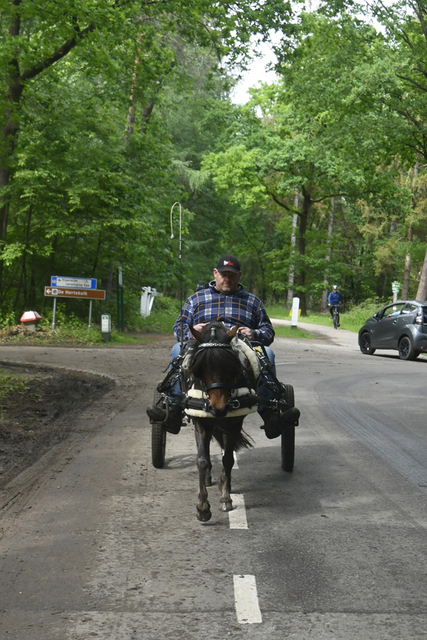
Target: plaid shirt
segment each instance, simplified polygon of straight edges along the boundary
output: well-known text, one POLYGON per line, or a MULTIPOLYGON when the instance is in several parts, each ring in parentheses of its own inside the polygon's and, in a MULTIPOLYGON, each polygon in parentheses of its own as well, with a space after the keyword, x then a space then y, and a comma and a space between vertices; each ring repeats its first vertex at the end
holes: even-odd
POLYGON ((204 289, 193 294, 188 298, 181 312, 174 325, 173 331, 179 342, 181 338, 181 316, 183 328, 183 340, 188 341, 193 337, 188 327, 213 320, 222 321, 228 329, 236 325, 245 326, 254 330, 254 340, 268 346, 274 341, 274 331, 261 299, 248 292, 239 284, 236 292, 230 295, 219 292, 215 286, 215 281, 211 281, 208 289, 204 289))

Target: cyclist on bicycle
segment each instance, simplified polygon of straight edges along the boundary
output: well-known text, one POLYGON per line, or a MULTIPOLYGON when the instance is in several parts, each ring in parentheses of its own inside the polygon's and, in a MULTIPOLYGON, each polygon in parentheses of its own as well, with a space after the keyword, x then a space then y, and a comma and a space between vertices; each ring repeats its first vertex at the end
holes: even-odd
MULTIPOLYGON (((342 294, 338 291, 337 286, 338 285, 333 285, 332 291, 329 293, 328 298, 328 304, 331 318, 333 321, 333 316, 335 307, 338 307, 338 311, 343 298, 342 294)), ((339 322, 338 325, 339 327, 339 322)))
MULTIPOLYGON (((225 255, 219 261, 213 273, 214 279, 209 284, 209 288, 192 294, 186 302, 174 326, 174 334, 178 341, 172 350, 171 358, 172 362, 180 353, 180 342, 182 336, 184 343, 193 338, 188 327, 192 326, 197 330, 201 330, 203 326, 211 320, 220 320, 229 328, 239 324, 241 334, 250 340, 258 341, 266 347, 267 356, 274 370, 274 354, 268 346, 274 339, 274 330, 261 300, 245 290, 239 281, 241 276, 239 260, 231 255, 225 255)), ((259 406, 258 410, 264 422, 264 428, 267 438, 274 438, 279 436, 287 425, 297 424, 300 413, 298 409, 289 405, 278 412, 266 406, 259 406)), ((180 388, 170 388, 168 395, 171 401, 168 418, 164 409, 151 405, 146 409, 151 422, 162 422, 170 433, 179 433, 181 427, 183 412, 180 402, 180 388)), ((271 393, 264 381, 260 379, 257 391, 259 396, 269 397, 271 393)))

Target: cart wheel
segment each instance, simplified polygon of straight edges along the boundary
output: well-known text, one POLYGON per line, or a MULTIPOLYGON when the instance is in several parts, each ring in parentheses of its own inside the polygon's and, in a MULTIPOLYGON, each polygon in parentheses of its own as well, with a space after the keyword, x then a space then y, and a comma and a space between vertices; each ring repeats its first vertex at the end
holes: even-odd
POLYGON ((152 423, 152 463, 154 467, 160 469, 164 467, 165 460, 166 440, 166 430, 162 423, 152 423))
MULTIPOLYGON (((289 426, 284 429, 281 436, 281 465, 283 470, 287 472, 292 472, 294 467, 295 449, 295 426, 289 426)), ((284 392, 284 397, 287 403, 292 406, 295 406, 294 393, 294 389, 292 385, 286 384, 282 385, 284 392)))
MULTIPOLYGON (((165 462, 166 440, 166 430, 162 423, 152 423, 151 443, 152 449, 152 463, 155 468, 163 468, 165 462)), ((154 393, 153 404, 156 405, 161 403, 163 397, 156 389, 154 393)))

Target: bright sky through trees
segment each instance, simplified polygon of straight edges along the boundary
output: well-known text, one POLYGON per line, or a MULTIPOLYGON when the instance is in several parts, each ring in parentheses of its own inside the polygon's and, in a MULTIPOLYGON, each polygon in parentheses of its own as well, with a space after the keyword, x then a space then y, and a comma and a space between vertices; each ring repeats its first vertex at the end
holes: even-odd
POLYGON ((258 47, 263 57, 254 58, 248 70, 242 75, 242 79, 236 86, 231 96, 232 101, 236 104, 242 105, 246 103, 250 97, 248 91, 250 88, 257 87, 261 83, 273 83, 278 78, 273 70, 266 70, 268 63, 274 63, 276 58, 269 44, 263 43, 258 47))

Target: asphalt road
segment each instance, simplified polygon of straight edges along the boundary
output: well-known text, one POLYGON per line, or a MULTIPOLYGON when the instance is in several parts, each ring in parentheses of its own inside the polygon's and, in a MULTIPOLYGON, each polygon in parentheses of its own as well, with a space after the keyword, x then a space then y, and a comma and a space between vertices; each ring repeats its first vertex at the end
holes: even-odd
MULTIPOLYGON (((101 419, 100 429, 93 437, 63 445, 21 477, 1 496, 0 585, 0 638, 21 640, 86 640, 91 637, 106 640, 214 639, 252 639, 413 640, 427 637, 426 527, 427 523, 427 438, 425 424, 425 358, 406 363, 388 351, 365 357, 358 349, 356 335, 319 327, 323 340, 275 340, 278 378, 293 385, 301 419, 297 431, 295 471, 289 475, 280 469, 280 442, 265 439, 256 413, 245 420, 246 430, 254 439, 255 448, 240 453, 232 478, 237 508, 230 515, 219 511, 219 489, 210 488, 213 519, 203 526, 196 520, 197 480, 194 437, 190 425, 177 436, 168 436, 165 469, 154 469, 151 464, 150 428, 143 411, 167 362, 170 345, 167 341, 156 349, 29 349, 1 348, 0 358, 63 366, 114 375, 119 383, 114 397, 106 397, 98 414, 85 412, 80 421, 101 419)), ((214 476, 218 478, 220 450, 214 449, 214 476)))

